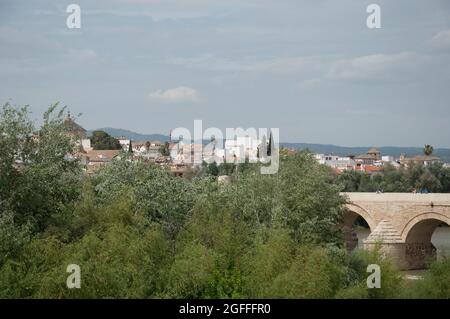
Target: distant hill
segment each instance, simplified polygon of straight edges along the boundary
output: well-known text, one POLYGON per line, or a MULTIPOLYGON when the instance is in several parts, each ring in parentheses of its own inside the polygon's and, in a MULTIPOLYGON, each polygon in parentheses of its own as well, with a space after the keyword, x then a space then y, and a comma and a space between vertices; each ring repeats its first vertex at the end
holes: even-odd
MULTIPOLYGON (((332 145, 321 144, 299 143, 281 143, 282 146, 295 149, 308 149, 314 153, 329 154, 333 154, 342 156, 353 155, 357 155, 366 153, 370 147, 348 147, 332 145)), ((389 146, 385 147, 377 147, 382 155, 388 155, 398 157, 402 154, 404 154, 409 157, 423 154, 423 148, 417 147, 400 147, 389 146)), ((450 163, 450 149, 442 148, 435 148, 432 154, 439 157, 445 162, 450 163)))
POLYGON ((106 127, 108 128, 101 128, 93 130, 88 130, 88 135, 91 135, 92 132, 96 130, 100 130, 105 132, 114 137, 121 137, 121 136, 125 137, 134 141, 148 141, 157 140, 163 142, 169 141, 170 140, 169 136, 164 135, 160 134, 142 134, 134 132, 129 130, 114 128, 110 128, 106 127))
MULTIPOLYGON (((316 153, 340 155, 341 156, 365 154, 370 147, 351 147, 339 146, 328 144, 295 143, 280 143, 282 146, 295 149, 308 149, 312 152, 316 153)), ((158 134, 141 134, 129 130, 114 128, 100 128, 96 130, 102 130, 115 137, 123 136, 136 141, 157 140, 163 142, 170 140, 169 136, 158 134)), ((378 147, 382 155, 388 155, 398 157, 402 154, 409 156, 423 154, 423 148, 417 147, 399 147, 389 146, 387 147, 378 147)), ((450 163, 450 149, 442 148, 436 148, 432 154, 439 157, 445 162, 450 163)), ((87 132, 89 134, 94 130, 91 130, 87 132)))

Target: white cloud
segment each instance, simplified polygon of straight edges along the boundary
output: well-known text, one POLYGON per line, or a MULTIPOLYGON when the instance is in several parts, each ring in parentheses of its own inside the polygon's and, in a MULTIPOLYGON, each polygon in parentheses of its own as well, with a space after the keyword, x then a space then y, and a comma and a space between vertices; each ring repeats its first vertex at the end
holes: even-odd
POLYGON ((295 86, 300 90, 305 91, 315 89, 319 87, 322 83, 322 80, 318 79, 310 79, 302 81, 295 86))
POLYGON ((426 57, 424 57, 412 52, 403 52, 389 55, 385 54, 379 54, 363 56, 351 59, 340 60, 332 63, 326 77, 332 80, 359 80, 363 79, 374 80, 392 80, 410 75, 418 69, 426 61, 426 57))
POLYGON ((88 48, 82 49, 76 49, 70 48, 65 55, 66 58, 70 61, 81 63, 87 63, 98 62, 99 58, 97 54, 94 50, 88 48))
POLYGON ((450 49, 450 30, 445 30, 439 32, 432 37, 431 41, 430 41, 432 46, 437 49, 450 49))
POLYGON ((192 88, 188 87, 181 86, 175 88, 164 90, 166 91, 160 90, 154 91, 149 94, 149 98, 153 100, 157 100, 165 102, 199 102, 201 99, 198 91, 192 88))
POLYGON ((296 74, 300 73, 304 74, 318 71, 323 67, 323 63, 318 57, 303 57, 299 56, 295 57, 268 57, 246 56, 235 59, 229 58, 220 58, 210 54, 206 54, 200 56, 188 58, 173 58, 164 60, 167 64, 180 65, 189 68, 202 69, 211 71, 240 72, 268 72, 282 74, 296 74))

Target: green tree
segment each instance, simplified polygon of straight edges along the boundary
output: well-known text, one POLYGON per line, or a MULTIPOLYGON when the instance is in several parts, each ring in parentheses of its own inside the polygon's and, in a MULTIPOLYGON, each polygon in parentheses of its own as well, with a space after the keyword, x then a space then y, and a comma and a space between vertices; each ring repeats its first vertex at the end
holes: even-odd
POLYGON ((354 171, 344 171, 343 173, 339 175, 336 179, 336 183, 341 186, 343 191, 348 192, 355 192, 359 191, 362 175, 365 173, 354 171))
POLYGON ((423 151, 426 156, 430 156, 433 152, 434 149, 433 146, 432 146, 428 144, 427 143, 424 147, 424 150, 423 151))
POLYGON ((161 226, 172 241, 183 225, 185 220, 192 210, 197 191, 194 184, 185 179, 175 177, 168 172, 157 165, 138 162, 132 162, 124 158, 114 162, 100 170, 93 176, 94 188, 98 196, 98 200, 106 203, 121 195, 125 191, 129 192, 128 196, 133 197, 133 211, 144 213, 149 223, 155 223, 161 226))
POLYGON ((204 293, 208 288, 210 282, 213 278, 213 273, 217 257, 215 253, 203 245, 201 244, 191 244, 184 249, 181 253, 177 255, 173 264, 168 273, 168 281, 167 294, 173 298, 198 298, 205 297, 204 293))
POLYGON ((44 113, 42 126, 36 131, 29 117, 29 112, 27 108, 18 108, 5 104, 0 115, 0 144, 3 150, 0 154, 0 164, 2 168, 0 174, 0 212, 9 211, 13 216, 15 223, 20 226, 27 224, 35 231, 41 231, 51 224, 54 217, 65 212, 66 206, 75 201, 79 195, 82 175, 81 168, 74 155, 76 148, 74 142, 67 133, 67 129, 64 123, 64 108, 60 109, 56 114, 57 104, 52 106, 44 113))
POLYGON ((160 152, 162 156, 170 156, 169 142, 165 142, 160 148, 160 152))
POLYGON ((35 139, 33 139, 33 133, 34 127, 28 116, 29 112, 28 107, 13 107, 7 103, 2 108, 0 114, 0 204, 0 214, 5 211, 15 190, 15 186, 17 183, 17 179, 21 174, 20 170, 28 161, 32 151, 35 146, 35 139))
POLYGON ((69 243, 53 236, 36 236, 14 259, 10 258, 0 269, 0 298, 143 298, 156 297, 160 291, 163 269, 167 269, 169 245, 162 231, 155 227, 148 227, 143 216, 132 211, 130 200, 119 198, 100 207, 87 195, 75 208, 69 224, 71 231, 78 232, 82 229, 82 235, 73 237, 69 243), (66 284, 67 275, 66 266, 74 263, 81 266, 82 272, 82 289, 67 289, 66 284))
POLYGON ((404 290, 404 296, 402 297, 419 298, 446 299, 450 298, 450 257, 446 256, 432 263, 428 272, 424 274, 423 280, 419 281, 413 285, 406 286, 404 290))
POLYGON ((213 162, 208 164, 207 169, 207 174, 209 174, 213 176, 218 176, 219 174, 219 167, 218 167, 216 162, 215 161, 213 162))
POLYGON ((122 149, 122 148, 118 140, 107 133, 103 131, 93 131, 91 138, 91 140, 92 146, 94 150, 117 150, 122 149))
POLYGON ((422 189, 427 190, 433 192, 440 192, 442 188, 442 186, 438 178, 429 171, 431 170, 426 169, 417 182, 416 185, 418 189, 422 189))
POLYGON ((13 214, 9 212, 4 212, 0 216, 0 267, 9 259, 17 256, 21 249, 30 239, 30 232, 27 226, 18 226, 14 221, 13 214))
POLYGON ((234 170, 236 165, 233 163, 227 163, 225 160, 223 163, 218 166, 218 175, 230 175, 232 174, 234 170))
POLYGON ((347 279, 336 293, 334 298, 363 299, 361 298, 380 299, 389 299, 401 297, 404 281, 402 275, 394 264, 392 260, 383 256, 379 248, 372 250, 356 250, 350 253, 346 253, 340 263, 346 266, 347 279), (368 278, 367 267, 371 264, 375 264, 380 267, 381 275, 381 288, 373 288, 371 289, 367 287, 367 276, 368 278))
POLYGON ((128 149, 128 153, 131 154, 133 153, 132 139, 131 141, 131 138, 129 144, 128 149))
POLYGON ((272 148, 273 140, 272 132, 270 132, 269 141, 267 149, 267 155, 270 156, 271 156, 272 152, 272 148))
POLYGON ((328 168, 318 164, 308 152, 299 152, 282 159, 282 165, 279 172, 276 177, 277 181, 277 185, 271 189, 270 194, 276 193, 279 197, 274 201, 276 205, 284 205, 277 217, 285 221, 287 225, 292 231, 295 238, 300 241, 327 242, 335 242, 338 235, 333 229, 333 225, 337 224, 341 217, 343 212, 342 208, 345 199, 339 195, 340 188, 333 183, 332 174, 328 168))
POLYGON ((341 187, 342 191, 349 192, 373 192, 379 190, 386 192, 410 192, 414 189, 418 190, 425 189, 434 192, 450 192, 450 169, 444 167, 442 163, 433 163, 426 166, 417 163, 413 163, 406 168, 404 167, 397 168, 389 164, 385 164, 383 174, 370 175, 362 172, 346 171, 335 178, 335 183, 341 187))

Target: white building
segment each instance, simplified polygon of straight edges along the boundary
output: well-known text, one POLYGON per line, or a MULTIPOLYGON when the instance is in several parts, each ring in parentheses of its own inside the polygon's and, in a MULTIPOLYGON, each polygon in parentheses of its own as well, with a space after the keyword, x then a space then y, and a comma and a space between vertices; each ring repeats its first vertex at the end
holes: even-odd
POLYGON ((395 156, 382 156, 382 158, 383 166, 387 164, 388 164, 396 168, 399 168, 401 166, 396 160, 394 157, 395 156))
POLYGON ((347 170, 351 170, 355 169, 356 165, 356 161, 350 157, 346 156, 347 157, 342 157, 337 155, 315 154, 314 156, 318 163, 337 169, 341 171, 347 170))
POLYGON ((257 161, 258 149, 262 141, 248 137, 238 137, 233 140, 226 140, 223 146, 219 143, 215 145, 211 143, 206 145, 198 144, 186 144, 182 141, 175 143, 171 143, 169 147, 170 156, 174 164, 194 164, 194 156, 200 156, 200 163, 202 160, 210 163, 214 161, 219 164, 223 163, 225 161, 231 163, 238 161, 245 161, 245 157, 252 161, 257 161))
POLYGON ((129 139, 125 137, 119 137, 118 140, 124 151, 128 151, 130 142, 130 139, 129 139))
MULTIPOLYGON (((258 160, 258 149, 262 142, 261 140, 246 136, 247 137, 236 137, 236 139, 230 140, 226 140, 224 148, 225 152, 225 156, 227 160, 233 158, 239 159, 248 157, 249 161, 254 161, 258 160)), ((266 143, 266 148, 268 145, 268 140, 266 143)))
POLYGON ((81 144, 83 151, 87 153, 93 150, 93 147, 91 145, 91 140, 88 138, 81 140, 81 144))

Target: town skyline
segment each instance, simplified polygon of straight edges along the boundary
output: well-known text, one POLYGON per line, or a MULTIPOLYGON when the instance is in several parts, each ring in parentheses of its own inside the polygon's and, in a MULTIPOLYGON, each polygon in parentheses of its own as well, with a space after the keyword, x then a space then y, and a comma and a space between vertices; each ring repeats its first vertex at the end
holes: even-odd
POLYGON ((316 161, 321 164, 330 167, 338 176, 347 172, 363 172, 369 175, 383 175, 385 171, 411 169, 417 166, 424 167, 442 167, 446 169, 450 166, 448 162, 450 155, 440 152, 445 158, 438 157, 432 145, 425 145, 423 149, 411 149, 407 152, 397 152, 393 151, 385 153, 374 147, 364 150, 360 148, 349 148, 344 156, 337 155, 332 151, 319 150, 299 145, 287 145, 279 142, 278 130, 260 129, 259 133, 253 128, 245 131, 241 129, 234 129, 227 131, 225 135, 217 129, 213 131, 209 128, 202 132, 202 121, 195 123, 193 136, 187 128, 180 128, 170 134, 170 139, 161 139, 162 135, 150 136, 135 137, 127 136, 124 131, 115 132, 98 130, 90 132, 78 124, 69 112, 64 120, 65 132, 75 143, 76 152, 68 157, 80 158, 88 175, 124 156, 134 160, 149 162, 165 167, 176 176, 190 175, 194 171, 198 173, 205 169, 216 175, 220 173, 219 166, 227 173, 230 166, 263 163, 270 163, 270 169, 261 174, 277 174, 279 166, 279 154, 294 154, 301 149, 307 149, 307 153, 313 155, 316 161), (171 138, 180 134, 178 139, 171 138), (203 140, 194 140, 201 136, 203 140), (269 139, 263 134, 270 134, 269 139))
MULTIPOLYGON (((95 128, 87 128, 87 131, 91 133, 94 131, 104 131, 108 133, 115 137, 123 136, 125 137, 129 137, 133 135, 139 136, 131 139, 138 141, 147 140, 158 140, 164 137, 161 141, 167 141, 170 137, 170 129, 167 134, 163 132, 138 132, 131 129, 124 128, 104 127, 97 127, 95 128), (112 134, 110 133, 115 131, 120 132, 126 131, 129 134, 112 134)), ((359 145, 348 145, 328 143, 317 143, 313 141, 287 141, 280 139, 280 144, 306 144, 326 146, 331 146, 347 148, 368 148, 372 147, 383 148, 412 148, 423 149, 424 145, 388 145, 390 144, 382 145, 372 145, 367 143, 359 145)), ((435 149, 450 150, 450 147, 443 147, 439 145, 434 145, 435 149)), ((204 141, 208 141, 205 138, 204 141)))

